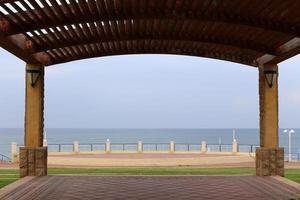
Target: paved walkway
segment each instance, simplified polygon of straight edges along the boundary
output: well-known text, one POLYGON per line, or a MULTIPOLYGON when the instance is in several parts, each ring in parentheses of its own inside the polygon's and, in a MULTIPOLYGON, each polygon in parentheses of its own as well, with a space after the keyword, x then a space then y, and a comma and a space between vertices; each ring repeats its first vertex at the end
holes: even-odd
POLYGON ((28 177, 23 179, 1 190, 0 191, 0 200, 45 200, 94 200, 98 199, 109 200, 151 200, 155 199, 162 200, 198 200, 205 199, 222 200, 226 199, 243 200, 255 199, 256 200, 281 200, 296 199, 300 197, 300 188, 298 185, 294 186, 286 184, 280 179, 268 177, 244 176, 49 176, 36 178, 28 177))
POLYGON ((160 166, 158 167, 175 166, 184 166, 207 167, 254 167, 254 158, 246 154, 239 155, 223 154, 210 154, 188 153, 182 153, 170 154, 162 153, 158 154, 156 153, 138 154, 134 153, 128 154, 122 154, 115 153, 111 154, 87 155, 58 155, 56 156, 52 155, 48 157, 48 162, 49 166, 54 166, 61 167, 65 166, 90 167, 153 167, 160 166))

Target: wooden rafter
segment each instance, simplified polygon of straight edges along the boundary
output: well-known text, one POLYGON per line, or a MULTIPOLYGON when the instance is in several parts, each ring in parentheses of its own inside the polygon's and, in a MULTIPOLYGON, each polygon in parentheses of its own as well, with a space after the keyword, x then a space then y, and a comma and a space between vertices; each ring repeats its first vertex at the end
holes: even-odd
MULTIPOLYGON (((124 15, 123 13, 107 15, 78 15, 78 12, 75 16, 70 13, 64 15, 64 18, 57 17, 57 20, 48 21, 44 19, 39 23, 29 25, 24 28, 18 27, 14 27, 5 34, 13 34, 30 32, 31 31, 53 27, 68 25, 77 24, 93 23, 97 21, 103 22, 118 21, 130 20, 141 19, 153 19, 184 20, 188 20, 208 22, 222 23, 235 25, 242 26, 248 26, 254 28, 258 28, 270 31, 283 33, 300 37, 300 26, 291 25, 285 24, 281 22, 273 21, 257 18, 249 18, 238 15, 231 14, 225 13, 187 13, 174 12, 171 14, 166 14, 161 11, 158 11, 147 14, 141 12, 140 15, 134 14, 130 14, 124 15)), ((43 13, 47 13, 52 9, 48 8, 49 9, 38 9, 43 13)), ((17 14, 13 14, 7 17, 15 18, 17 14)), ((55 16, 54 12, 52 15, 55 16)))
MULTIPOLYGON (((40 48, 35 48, 34 52, 40 52, 60 48, 79 45, 96 43, 103 42, 123 41, 126 40, 185 40, 192 41, 200 43, 207 43, 217 45, 230 46, 243 49, 250 51, 254 51, 262 53, 267 53, 271 55, 277 55, 277 51, 273 49, 262 44, 255 44, 254 42, 238 40, 233 38, 226 38, 212 35, 198 36, 185 35, 181 36, 167 35, 146 36, 140 35, 129 35, 127 36, 120 36, 122 37, 111 36, 107 37, 107 36, 100 37, 98 36, 90 37, 79 40, 74 39, 70 40, 61 41, 58 43, 48 43, 48 46, 43 46, 40 48)), ((50 36, 44 35, 48 38, 50 36)))
POLYGON ((275 0, 271 2, 267 0, 245 0, 241 1, 235 0, 230 1, 224 0, 217 1, 213 0, 200 1, 194 0, 61 0, 0 0, 0 46, 27 62, 51 65, 81 59, 99 56, 124 54, 157 53, 164 53, 200 56, 226 60, 253 66, 259 63, 277 63, 299 54, 300 20, 299 12, 300 8, 300 0, 275 0))

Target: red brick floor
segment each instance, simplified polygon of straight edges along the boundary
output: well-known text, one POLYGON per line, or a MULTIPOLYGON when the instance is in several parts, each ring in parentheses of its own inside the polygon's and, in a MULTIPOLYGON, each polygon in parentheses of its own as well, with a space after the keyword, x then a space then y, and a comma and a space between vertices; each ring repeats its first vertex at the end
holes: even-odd
POLYGON ((258 200, 278 199, 282 200, 296 198, 300 198, 300 189, 286 184, 282 182, 269 177, 243 176, 48 176, 31 179, 9 190, 4 192, 0 190, 0 199, 3 200, 87 200, 101 199, 106 200, 124 200, 128 199, 133 200, 194 200, 204 199, 223 200, 231 199, 242 200, 247 200, 251 199, 258 200))

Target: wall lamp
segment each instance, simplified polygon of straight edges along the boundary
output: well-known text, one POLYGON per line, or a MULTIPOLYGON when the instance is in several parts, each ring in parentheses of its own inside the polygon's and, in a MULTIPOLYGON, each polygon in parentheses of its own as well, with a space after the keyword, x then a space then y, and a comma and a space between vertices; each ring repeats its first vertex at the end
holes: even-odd
POLYGON ((267 83, 270 89, 271 88, 272 88, 274 83, 276 82, 278 76, 278 72, 276 71, 264 71, 264 73, 267 83))
POLYGON ((41 70, 30 69, 28 70, 26 70, 28 77, 29 75, 29 80, 32 87, 33 87, 35 86, 37 82, 41 72, 39 71, 41 70))

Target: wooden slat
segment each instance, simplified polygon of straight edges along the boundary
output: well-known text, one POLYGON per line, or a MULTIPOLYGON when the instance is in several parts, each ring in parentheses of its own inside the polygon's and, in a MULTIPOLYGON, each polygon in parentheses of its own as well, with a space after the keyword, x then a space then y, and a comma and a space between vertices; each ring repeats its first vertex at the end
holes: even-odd
POLYGON ((17 1, 11 0, 0 0, 0 26, 1 46, 26 61, 40 62, 48 56, 51 61, 48 65, 99 55, 111 55, 133 53, 169 53, 205 56, 221 59, 230 60, 251 65, 255 63, 277 63, 299 54, 299 42, 290 42, 300 38, 300 2, 296 0, 246 0, 242 1, 234 0, 229 1, 225 0, 216 1, 212 0, 199 1, 195 0, 101 0, 94 1, 58 0, 21 0, 17 1))
MULTIPOLYGON (((106 10, 103 15, 103 11, 96 16, 89 14, 85 1, 79 1, 79 3, 74 3, 74 7, 79 7, 82 9, 77 9, 78 16, 73 18, 72 17, 60 18, 56 20, 46 23, 41 23, 29 25, 25 28, 15 27, 10 30, 10 34, 22 33, 34 30, 74 23, 84 23, 98 21, 120 20, 133 19, 138 19, 140 15, 145 19, 153 19, 157 18, 162 19, 183 19, 198 20, 212 22, 219 22, 231 24, 261 28, 267 30, 274 31, 296 36, 300 36, 300 27, 295 24, 289 24, 282 22, 277 21, 273 21, 270 19, 260 18, 257 16, 248 16, 246 17, 232 13, 228 14, 229 13, 205 12, 206 13, 198 12, 194 12, 189 11, 188 14, 183 9, 175 8, 175 11, 167 15, 165 13, 163 10, 156 9, 155 12, 147 13, 134 13, 130 12, 132 2, 124 0, 124 10, 122 10, 122 13, 113 13, 114 10, 108 11, 103 4, 104 3, 99 3, 102 10, 106 10), (81 12, 88 12, 85 14, 81 16, 81 12)), ((44 9, 49 12, 50 12, 52 17, 56 18, 51 8, 50 9, 47 3, 44 9)), ((293 4, 294 8, 300 8, 300 2, 293 4)), ((132 9, 135 11, 137 9, 132 9)))
MULTIPOLYGON (((262 53, 267 53, 273 55, 277 55, 276 50, 271 47, 267 47, 266 44, 254 44, 256 42, 242 41, 242 39, 228 38, 216 35, 199 35, 191 34, 183 30, 187 30, 187 26, 183 26, 179 34, 173 34, 172 32, 162 31, 165 34, 161 35, 156 33, 152 33, 150 37, 145 34, 137 35, 138 32, 142 32, 140 30, 136 30, 135 33, 129 33, 128 31, 126 35, 119 35, 117 31, 116 25, 114 22, 112 25, 106 24, 106 34, 102 33, 98 35, 93 34, 87 26, 83 24, 86 34, 82 33, 80 35, 80 39, 70 37, 69 36, 67 40, 63 39, 56 43, 49 43, 40 48, 35 50, 37 52, 49 50, 64 47, 77 45, 84 44, 89 44, 98 42, 111 41, 125 40, 126 39, 131 40, 135 39, 139 40, 144 39, 153 39, 157 40, 160 39, 164 40, 168 39, 173 40, 192 40, 196 42, 214 43, 215 44, 232 46, 241 48, 242 49, 250 50, 262 53), (115 28, 110 28, 113 26, 115 28)), ((78 25, 76 30, 82 31, 78 25)), ((168 30, 172 30, 173 26, 168 30)), ((69 31, 74 31, 73 29, 69 31)))

